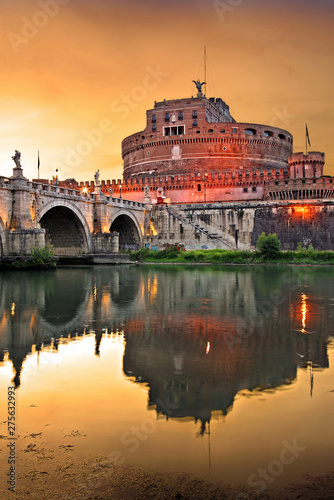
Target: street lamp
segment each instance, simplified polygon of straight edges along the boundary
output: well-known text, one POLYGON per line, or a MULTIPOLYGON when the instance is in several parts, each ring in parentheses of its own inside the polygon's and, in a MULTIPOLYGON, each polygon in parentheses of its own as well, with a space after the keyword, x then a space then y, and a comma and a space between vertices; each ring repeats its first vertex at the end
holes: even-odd
POLYGON ((120 193, 119 198, 122 199, 121 191, 122 187, 122 185, 120 182, 120 193))

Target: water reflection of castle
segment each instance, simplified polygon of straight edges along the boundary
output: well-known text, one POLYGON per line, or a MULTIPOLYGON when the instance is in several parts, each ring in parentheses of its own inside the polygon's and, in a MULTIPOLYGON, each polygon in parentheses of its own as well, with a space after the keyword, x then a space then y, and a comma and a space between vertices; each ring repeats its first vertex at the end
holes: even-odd
POLYGON ((14 281, 7 275, 0 276, 0 363, 4 361, 4 353, 13 364, 15 385, 19 386, 25 359, 35 345, 37 351, 51 344, 56 351, 59 336, 80 336, 85 331, 94 331, 96 337, 95 354, 99 354, 102 331, 124 331, 126 341, 123 365, 124 374, 139 383, 146 383, 149 388, 149 404, 170 417, 190 416, 203 422, 209 421, 213 410, 225 414, 232 405, 237 392, 244 389, 273 388, 289 383, 296 377, 298 366, 306 368, 308 363, 325 369, 328 365, 326 339, 330 334, 331 316, 321 313, 331 297, 330 283, 326 278, 326 272, 320 269, 309 270, 306 278, 300 270, 290 269, 283 271, 277 268, 257 269, 251 272, 243 268, 193 269, 122 268, 61 269, 53 273, 26 278, 25 273, 17 274, 14 281))

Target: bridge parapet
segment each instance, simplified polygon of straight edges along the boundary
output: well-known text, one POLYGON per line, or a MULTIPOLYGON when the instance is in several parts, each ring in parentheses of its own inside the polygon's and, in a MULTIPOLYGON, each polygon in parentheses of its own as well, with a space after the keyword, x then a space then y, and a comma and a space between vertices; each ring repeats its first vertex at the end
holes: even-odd
POLYGON ((64 187, 59 185, 51 184, 44 184, 31 181, 33 182, 28 182, 28 186, 32 189, 37 191, 41 193, 44 192, 56 194, 61 194, 74 196, 79 198, 83 198, 85 194, 83 193, 82 189, 77 189, 68 187, 64 187))
POLYGON ((130 200, 126 200, 122 198, 111 198, 112 203, 125 207, 135 207, 144 209, 145 207, 145 203, 130 200))

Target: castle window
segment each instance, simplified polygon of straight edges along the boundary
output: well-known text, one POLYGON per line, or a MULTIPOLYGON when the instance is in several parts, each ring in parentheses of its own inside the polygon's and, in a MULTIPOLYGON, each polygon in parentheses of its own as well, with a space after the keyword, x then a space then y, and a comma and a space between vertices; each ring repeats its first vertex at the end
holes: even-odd
POLYGON ((243 187, 243 192, 246 193, 248 192, 248 188, 246 186, 244 189, 243 187))
POLYGON ((178 135, 184 135, 185 131, 185 127, 183 124, 182 126, 164 127, 163 134, 164 132, 164 136, 168 136, 173 135, 173 136, 178 135))
POLYGON ((255 186, 252 187, 252 192, 256 192, 257 191, 257 187, 255 186))
POLYGON ((154 125, 156 124, 152 125, 152 131, 156 131, 156 125, 154 125))
POLYGON ((209 129, 209 133, 213 133, 213 129, 209 129))
POLYGON ((270 131, 264 131, 263 135, 266 137, 273 137, 273 133, 270 131))
POLYGON ((244 132, 247 135, 254 135, 256 134, 256 130, 254 129, 247 128, 249 129, 245 129, 244 132))
POLYGON ((225 133, 225 129, 221 129, 220 132, 221 133, 225 133))
POLYGON ((224 151, 228 150, 227 149, 224 145, 223 150, 224 151))
POLYGON ((152 115, 152 123, 156 123, 156 115, 154 115, 156 114, 152 115))
POLYGON ((200 134, 200 130, 197 130, 196 133, 199 134, 200 134))
POLYGON ((193 118, 197 118, 198 114, 197 116, 197 110, 193 110, 192 112, 192 116, 193 118))
POLYGON ((284 140, 285 140, 286 136, 283 134, 278 134, 279 139, 284 140))
POLYGON ((196 120, 194 120, 192 124, 194 126, 192 127, 197 127, 198 125, 196 120))
POLYGON ((202 188, 201 184, 198 184, 197 187, 197 192, 201 192, 202 190, 202 188))
POLYGON ((167 121, 168 123, 169 119, 169 113, 166 112, 165 115, 165 121, 167 121))
POLYGON ((181 111, 179 111, 178 115, 178 119, 181 120, 183 120, 183 112, 181 111))
POLYGON ((232 133, 237 133, 237 128, 232 128, 232 133))

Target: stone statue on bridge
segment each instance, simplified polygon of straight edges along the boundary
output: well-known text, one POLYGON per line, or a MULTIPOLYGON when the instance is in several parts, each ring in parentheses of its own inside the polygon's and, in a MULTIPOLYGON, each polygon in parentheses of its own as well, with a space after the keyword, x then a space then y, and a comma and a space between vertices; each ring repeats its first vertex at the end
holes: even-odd
POLYGON ((145 185, 144 190, 145 198, 149 197, 149 186, 147 185, 145 185))
POLYGON ((13 158, 11 159, 13 159, 15 163, 17 168, 22 168, 21 163, 21 153, 17 150, 15 150, 15 155, 11 157, 13 158))
POLYGON ((97 170, 94 175, 95 183, 96 186, 99 186, 100 185, 100 181, 99 178, 100 174, 99 170, 97 170))

